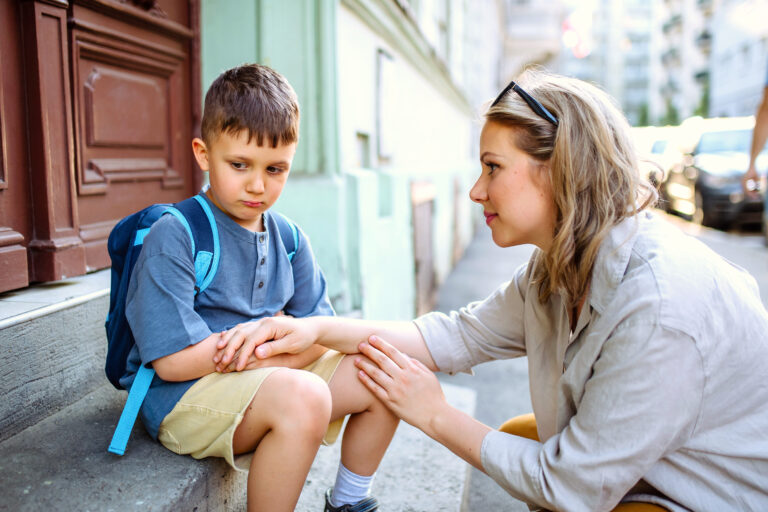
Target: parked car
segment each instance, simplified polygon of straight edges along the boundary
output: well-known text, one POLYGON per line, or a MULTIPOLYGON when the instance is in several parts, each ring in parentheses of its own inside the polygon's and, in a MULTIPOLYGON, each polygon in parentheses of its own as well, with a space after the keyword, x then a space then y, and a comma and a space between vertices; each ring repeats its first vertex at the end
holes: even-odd
POLYGON ((673 168, 681 165, 683 155, 679 148, 678 126, 668 126, 658 127, 653 126, 649 127, 640 127, 633 128, 633 137, 640 160, 641 171, 643 175, 654 186, 658 188, 673 168))
POLYGON ((754 125, 754 117, 737 118, 701 119, 687 126, 686 130, 695 132, 695 145, 686 155, 683 165, 672 169, 661 187, 661 193, 666 202, 667 210, 704 225, 724 229, 734 224, 762 223, 763 217, 765 186, 765 172, 768 165, 768 153, 762 152, 757 161, 758 172, 762 176, 759 197, 745 195, 742 189, 741 179, 748 166, 752 132, 754 125))

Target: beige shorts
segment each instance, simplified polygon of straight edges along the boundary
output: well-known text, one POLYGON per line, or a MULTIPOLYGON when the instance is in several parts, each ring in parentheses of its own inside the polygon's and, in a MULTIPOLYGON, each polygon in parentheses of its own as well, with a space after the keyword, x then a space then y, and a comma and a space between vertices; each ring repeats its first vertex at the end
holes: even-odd
MULTIPOLYGON (((162 422, 158 431, 158 440, 168 449, 178 454, 188 454, 197 459, 209 457, 223 457, 234 469, 247 472, 253 453, 234 456, 233 450, 233 435, 261 384, 276 368, 259 369, 225 374, 213 373, 202 378, 188 390, 162 422)), ((314 362, 304 368, 329 382, 345 354, 329 350, 314 362)), ((332 444, 337 438, 342 426, 344 417, 329 424, 324 440, 324 444, 332 444)))

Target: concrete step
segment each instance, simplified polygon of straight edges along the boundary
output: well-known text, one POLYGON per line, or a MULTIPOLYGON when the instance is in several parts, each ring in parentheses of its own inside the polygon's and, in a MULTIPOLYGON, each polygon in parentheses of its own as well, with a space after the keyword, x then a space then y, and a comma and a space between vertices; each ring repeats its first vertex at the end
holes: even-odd
POLYGON ((104 324, 108 308, 109 272, 102 271, 90 275, 59 282, 34 286, 28 289, 0 294, 0 394, 4 397, 0 402, 0 441, 4 440, 79 399, 105 383, 104 366, 106 351, 106 340, 104 324))
MULTIPOLYGON (((57 510, 106 511, 244 510, 246 475, 231 470, 220 458, 196 461, 189 457, 175 455, 150 439, 140 424, 135 427, 125 456, 117 457, 106 450, 126 395, 105 384, 80 400, 16 435, 0 443, 0 510, 19 511, 57 510)), ((374 492, 388 511, 461 512, 468 466, 442 446, 407 424, 401 424, 375 480, 374 492)), ((340 453, 340 441, 333 446, 321 448, 308 477, 297 510, 303 512, 322 510, 324 490, 333 485, 340 453)), ((448 401, 467 413, 474 412, 475 393, 467 388, 443 384, 448 401)))
POLYGON ((213 459, 198 462, 190 458, 176 455, 151 440, 138 421, 135 427, 125 456, 119 457, 106 451, 125 399, 125 393, 117 391, 108 384, 90 393, 80 400, 5 441, 0 444, 0 487, 3 491, 0 510, 19 511, 62 510, 101 511, 244 510, 245 496, 245 475, 231 470, 223 460, 213 459))

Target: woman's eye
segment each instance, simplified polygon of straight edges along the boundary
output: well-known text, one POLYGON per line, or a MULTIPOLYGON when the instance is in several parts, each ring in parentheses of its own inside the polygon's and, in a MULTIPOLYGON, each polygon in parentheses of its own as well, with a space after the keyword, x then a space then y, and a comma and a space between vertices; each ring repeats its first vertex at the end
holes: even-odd
POLYGON ((489 162, 485 162, 485 166, 487 167, 489 175, 490 174, 491 174, 499 167, 497 164, 489 162))

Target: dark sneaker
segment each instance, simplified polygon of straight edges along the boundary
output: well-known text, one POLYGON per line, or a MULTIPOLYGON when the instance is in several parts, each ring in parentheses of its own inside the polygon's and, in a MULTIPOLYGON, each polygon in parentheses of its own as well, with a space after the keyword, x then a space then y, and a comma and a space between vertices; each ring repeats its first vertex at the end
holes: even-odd
POLYGON ((368 497, 354 504, 346 504, 339 507, 335 507, 330 504, 332 490, 330 487, 325 494, 325 512, 373 512, 378 510, 378 501, 373 497, 368 497))

